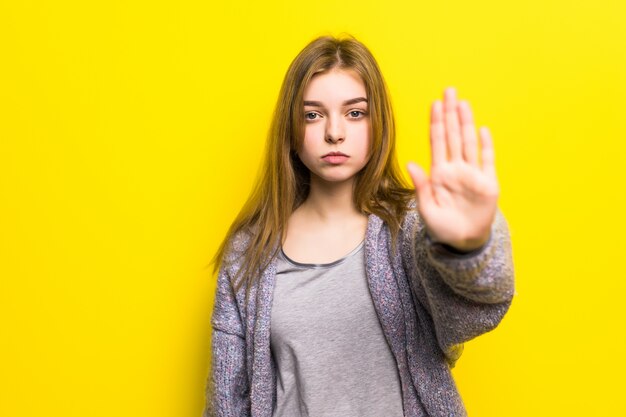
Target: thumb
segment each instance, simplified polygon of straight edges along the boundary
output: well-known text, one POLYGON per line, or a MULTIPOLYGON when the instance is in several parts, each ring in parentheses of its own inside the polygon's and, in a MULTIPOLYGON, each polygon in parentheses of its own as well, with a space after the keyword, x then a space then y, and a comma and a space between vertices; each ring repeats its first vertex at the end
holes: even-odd
POLYGON ((428 204, 432 199, 432 188, 429 179, 424 171, 420 166, 410 161, 407 165, 407 169, 415 186, 417 199, 423 204, 428 204))

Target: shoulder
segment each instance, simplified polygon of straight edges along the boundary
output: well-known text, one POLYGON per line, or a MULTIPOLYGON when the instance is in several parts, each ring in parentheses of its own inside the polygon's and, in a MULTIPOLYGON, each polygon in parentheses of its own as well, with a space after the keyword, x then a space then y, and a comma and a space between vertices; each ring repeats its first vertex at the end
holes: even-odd
MULTIPOLYGON (((393 209, 394 213, 393 215, 397 225, 399 226, 398 234, 397 238, 403 240, 415 234, 416 230, 421 228, 423 224, 419 215, 418 208, 418 203, 415 197, 412 197, 407 200, 403 207, 399 208, 397 207, 393 209)), ((369 231, 370 237, 377 236, 381 233, 388 234, 391 228, 387 221, 378 213, 369 213, 369 231)), ((390 211, 386 212, 391 215, 390 211)))
POLYGON ((418 202, 415 197, 412 197, 405 202, 401 210, 396 209, 395 216, 397 228, 397 234, 393 232, 392 227, 377 214, 370 214, 370 218, 368 230, 368 236, 371 240, 375 239, 380 242, 382 238, 389 245, 392 250, 395 245, 396 250, 400 249, 403 253, 416 244, 415 240, 419 238, 423 229, 423 222, 418 211, 418 202))
POLYGON ((403 216, 401 223, 401 228, 400 232, 404 240, 410 238, 416 234, 422 227, 422 222, 418 210, 418 203, 415 197, 411 198, 406 205, 406 210, 403 216))
MULTIPOLYGON (((416 197, 412 196, 411 198, 407 199, 405 203, 395 203, 395 206, 387 205, 385 207, 385 212, 389 215, 393 215, 397 219, 398 219, 401 225, 405 223, 414 223, 418 218, 418 209, 417 211, 418 203, 416 197)), ((386 224, 386 221, 382 220, 382 216, 377 212, 370 212, 370 216, 386 224)))
POLYGON ((242 229, 233 233, 228 239, 222 261, 222 265, 229 270, 235 269, 239 269, 241 263, 245 255, 252 240, 253 232, 249 230, 242 229))

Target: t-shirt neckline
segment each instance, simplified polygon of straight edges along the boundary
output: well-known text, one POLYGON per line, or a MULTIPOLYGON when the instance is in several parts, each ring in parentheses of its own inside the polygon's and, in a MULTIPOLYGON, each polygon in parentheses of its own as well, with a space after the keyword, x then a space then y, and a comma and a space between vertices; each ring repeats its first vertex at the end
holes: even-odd
POLYGON ((312 263, 303 263, 295 261, 290 258, 285 254, 281 244, 280 252, 282 256, 286 261, 294 266, 298 267, 311 268, 327 268, 336 266, 344 262, 348 258, 357 253, 364 245, 365 239, 363 239, 352 251, 343 257, 339 259, 329 263, 322 263, 318 264, 312 263))

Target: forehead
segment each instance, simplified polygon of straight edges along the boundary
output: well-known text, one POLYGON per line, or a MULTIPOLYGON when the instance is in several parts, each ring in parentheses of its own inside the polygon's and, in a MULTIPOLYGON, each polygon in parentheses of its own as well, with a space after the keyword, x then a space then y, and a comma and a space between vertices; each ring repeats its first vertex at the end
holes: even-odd
POLYGON ((357 97, 366 97, 366 89, 363 80, 356 71, 348 69, 332 69, 332 70, 314 75, 304 90, 304 100, 309 101, 319 101, 329 103, 342 102, 357 97))

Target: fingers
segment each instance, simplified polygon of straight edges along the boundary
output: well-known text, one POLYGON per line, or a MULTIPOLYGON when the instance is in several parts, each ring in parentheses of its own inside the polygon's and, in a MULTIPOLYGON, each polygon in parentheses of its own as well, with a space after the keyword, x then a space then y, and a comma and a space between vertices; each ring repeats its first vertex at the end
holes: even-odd
POLYGON ((459 117, 457 109, 458 105, 456 95, 456 90, 450 87, 445 90, 444 97, 444 111, 445 133, 449 154, 451 160, 457 160, 462 158, 462 144, 460 128, 459 117))
POLYGON ((431 162, 432 166, 439 165, 446 161, 447 149, 446 151, 445 130, 443 116, 443 109, 441 101, 437 100, 432 104, 431 109, 430 142, 431 140, 431 162))
POLYGON ((423 169, 416 164, 411 162, 406 165, 408 170, 415 187, 418 201, 422 207, 429 204, 433 201, 433 193, 432 186, 426 174, 423 169))
POLYGON ((481 144, 481 149, 482 169, 485 174, 492 177, 495 177, 495 167, 493 143, 489 129, 486 127, 482 127, 480 130, 481 144))
POLYGON ((463 140, 463 154, 466 161, 473 166, 478 166, 477 138, 471 110, 468 101, 462 100, 459 104, 459 113, 461 125, 461 129, 463 140))
MULTIPOLYGON (((457 101, 456 88, 450 87, 445 90, 443 104, 438 99, 433 103, 431 109, 431 119, 430 132, 432 159, 433 167, 441 164, 448 160, 463 160, 475 167, 479 167, 479 158, 478 141, 472 113, 469 103, 465 100, 457 101)), ((494 159, 494 153, 490 135, 487 128, 481 128, 481 148, 480 155, 482 162, 482 168, 485 173, 495 174, 494 159)))

